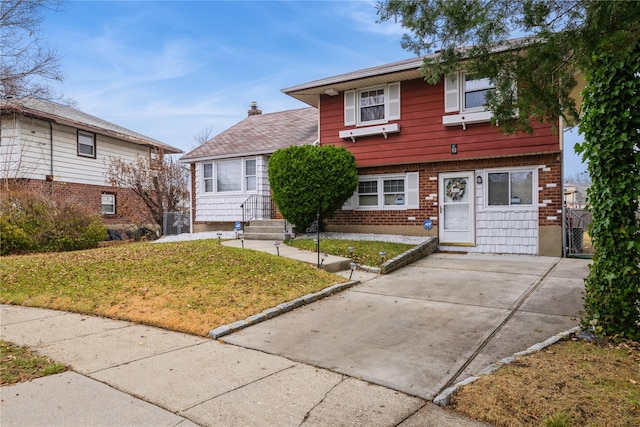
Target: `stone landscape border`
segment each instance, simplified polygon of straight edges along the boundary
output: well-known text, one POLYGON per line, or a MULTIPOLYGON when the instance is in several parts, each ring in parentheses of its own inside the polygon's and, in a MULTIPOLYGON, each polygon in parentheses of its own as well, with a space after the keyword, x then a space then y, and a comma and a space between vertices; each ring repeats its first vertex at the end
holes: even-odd
POLYGON ((525 350, 512 355, 488 366, 477 374, 457 383, 452 386, 447 388, 434 398, 433 402, 440 406, 446 406, 450 405, 452 396, 462 387, 475 381, 482 377, 492 373, 504 366, 514 362, 517 358, 531 354, 539 351, 559 341, 567 339, 568 336, 575 334, 582 330, 581 326, 577 326, 566 331, 557 334, 540 343, 534 345, 525 350))
POLYGON ((352 287, 362 282, 358 280, 354 280, 343 283, 335 284, 315 293, 305 295, 295 299, 265 310, 258 314, 250 316, 246 319, 237 321, 230 324, 224 325, 214 329, 209 332, 209 336, 216 340, 224 336, 280 315, 302 306, 319 300, 352 287))

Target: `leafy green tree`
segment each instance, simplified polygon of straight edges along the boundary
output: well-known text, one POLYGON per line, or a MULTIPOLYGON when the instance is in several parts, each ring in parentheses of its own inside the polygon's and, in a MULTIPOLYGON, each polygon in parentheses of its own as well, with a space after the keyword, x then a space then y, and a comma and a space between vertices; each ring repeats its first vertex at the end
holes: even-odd
POLYGON ((273 194, 273 201, 285 218, 298 227, 304 229, 314 222, 318 213, 320 214, 320 227, 323 219, 332 217, 335 211, 341 207, 353 194, 358 184, 358 178, 355 159, 352 153, 342 147, 303 145, 277 150, 270 158, 268 168, 269 180, 273 194))
POLYGON ((638 291, 640 280, 640 232, 636 215, 640 193, 640 117, 638 113, 640 46, 640 1, 571 0, 561 1, 539 0, 388 0, 378 3, 378 13, 382 21, 394 19, 411 32, 403 36, 402 46, 420 55, 439 49, 439 54, 426 56, 422 69, 425 80, 435 84, 445 75, 459 68, 464 60, 464 68, 480 77, 489 77, 496 87, 487 100, 488 107, 494 114, 494 119, 504 132, 531 131, 531 118, 556 124, 560 118, 571 124, 580 121, 579 110, 571 94, 576 85, 575 75, 580 72, 586 80, 580 128, 586 142, 575 147, 587 162, 593 185, 588 193, 588 202, 594 221, 590 231, 596 252, 586 281, 584 325, 593 325, 600 335, 619 335, 634 339, 640 338, 640 299, 638 291), (514 34, 523 35, 520 39, 510 39, 514 34))

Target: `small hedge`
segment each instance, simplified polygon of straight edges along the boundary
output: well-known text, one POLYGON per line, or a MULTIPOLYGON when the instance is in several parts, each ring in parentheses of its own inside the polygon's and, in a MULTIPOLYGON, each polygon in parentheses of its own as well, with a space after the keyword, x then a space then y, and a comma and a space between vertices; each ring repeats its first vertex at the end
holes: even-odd
POLYGON ((0 255, 17 254, 32 252, 53 252, 96 248, 107 236, 106 228, 102 223, 99 215, 90 213, 79 203, 75 202, 71 199, 54 198, 36 193, 19 192, 15 193, 4 193, 0 201, 0 255))

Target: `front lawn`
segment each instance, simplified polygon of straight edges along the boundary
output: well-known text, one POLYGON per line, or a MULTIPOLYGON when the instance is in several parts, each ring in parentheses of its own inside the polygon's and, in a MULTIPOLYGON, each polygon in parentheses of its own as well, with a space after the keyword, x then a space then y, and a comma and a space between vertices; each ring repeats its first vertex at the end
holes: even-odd
MULTIPOLYGON (((383 262, 391 259, 399 255, 416 246, 415 244, 396 243, 388 242, 358 240, 360 241, 332 239, 321 239, 320 244, 320 250, 331 255, 339 256, 352 259, 354 262, 364 266, 379 267, 383 262), (385 258, 379 253, 384 252, 384 257, 385 258)), ((294 247, 306 250, 317 251, 316 242, 312 239, 306 238, 286 241, 286 243, 294 247)))
POLYGON ((0 303, 49 308, 126 320, 199 335, 206 335, 212 328, 245 318, 282 303, 346 280, 302 262, 254 251, 218 245, 217 239, 157 244, 137 243, 82 251, 0 257, 0 303))
POLYGON ((640 426, 640 344, 632 342, 608 343, 600 345, 565 340, 546 349, 521 358, 497 371, 461 388, 453 397, 453 408, 464 415, 501 427, 535 426, 566 427, 640 426))

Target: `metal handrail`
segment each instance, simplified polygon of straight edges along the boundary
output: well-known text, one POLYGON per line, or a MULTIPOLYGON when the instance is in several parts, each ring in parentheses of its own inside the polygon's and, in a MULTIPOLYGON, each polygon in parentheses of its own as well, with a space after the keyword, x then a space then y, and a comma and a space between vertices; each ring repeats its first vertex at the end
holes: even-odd
POLYGON ((242 209, 242 218, 243 224, 246 224, 253 219, 260 218, 267 219, 271 218, 271 199, 270 195, 261 195, 253 194, 240 205, 242 209))

